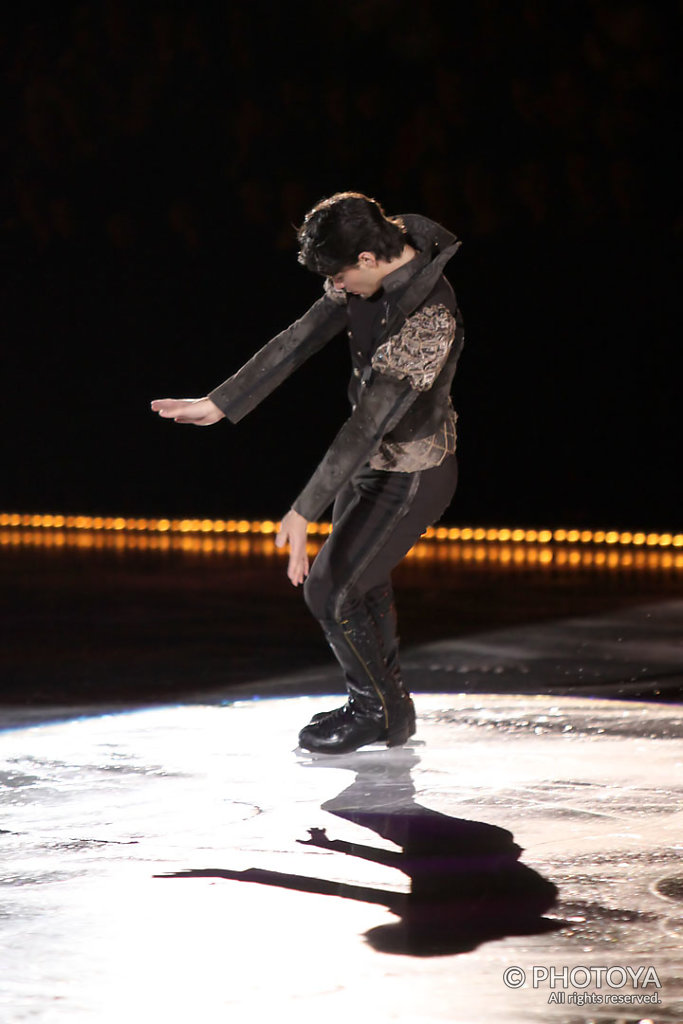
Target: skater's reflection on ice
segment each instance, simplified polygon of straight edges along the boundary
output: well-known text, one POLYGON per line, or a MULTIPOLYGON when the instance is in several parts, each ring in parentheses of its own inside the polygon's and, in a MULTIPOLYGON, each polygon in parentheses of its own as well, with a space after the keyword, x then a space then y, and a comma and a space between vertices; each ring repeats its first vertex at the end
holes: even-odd
POLYGON ((469 952, 482 943, 510 935, 538 934, 561 927, 560 923, 542 916, 556 901, 557 887, 518 860, 522 851, 508 831, 495 825, 450 816, 417 804, 411 772, 420 760, 410 748, 390 752, 359 752, 343 757, 314 759, 306 764, 353 769, 357 774, 353 783, 333 799, 323 804, 321 809, 364 828, 401 848, 397 851, 329 837, 325 829, 311 827, 308 838, 297 840, 304 845, 396 868, 410 878, 410 891, 398 892, 307 876, 253 868, 242 871, 223 869, 202 869, 177 872, 158 877, 215 877, 275 886, 382 905, 397 916, 398 921, 373 927, 364 936, 377 951, 418 956, 435 956, 469 952))

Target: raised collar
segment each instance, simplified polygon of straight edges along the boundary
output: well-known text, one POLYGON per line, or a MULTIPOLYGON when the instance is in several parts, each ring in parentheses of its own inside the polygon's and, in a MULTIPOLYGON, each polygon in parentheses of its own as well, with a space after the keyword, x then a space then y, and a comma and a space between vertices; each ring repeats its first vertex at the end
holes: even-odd
POLYGON ((388 294, 403 290, 410 281, 440 255, 447 255, 447 259, 454 254, 460 244, 456 236, 437 223, 426 217, 414 214, 406 214, 401 217, 405 226, 411 243, 419 250, 414 258, 385 277, 383 281, 383 291, 388 294))
POLYGON ((430 255, 422 251, 418 251, 413 259, 404 264, 384 277, 382 284, 383 291, 387 294, 402 290, 409 281, 422 269, 430 262, 430 255))

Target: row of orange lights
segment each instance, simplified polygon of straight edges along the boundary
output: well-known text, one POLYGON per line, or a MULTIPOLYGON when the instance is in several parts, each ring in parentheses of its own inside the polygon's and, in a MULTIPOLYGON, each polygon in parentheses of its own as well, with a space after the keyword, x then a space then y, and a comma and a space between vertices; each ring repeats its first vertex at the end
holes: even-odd
MULTIPOLYGON (((277 533, 278 523, 270 520, 235 520, 104 517, 82 515, 78 516, 0 513, 0 527, 11 527, 129 532, 143 532, 181 534, 233 534, 253 536, 268 536, 277 533)), ((683 548, 683 534, 646 532, 564 529, 535 529, 438 526, 428 528, 423 536, 424 540, 502 543, 528 543, 545 545, 551 543, 586 544, 683 548)), ((331 523, 310 523, 308 534, 325 536, 331 532, 331 523)))
MULTIPOLYGON (((499 544, 466 542, 450 544, 437 544, 421 541, 410 550, 407 558, 422 561, 493 563, 497 565, 575 568, 640 569, 683 569, 683 552, 653 548, 636 550, 620 548, 576 548, 513 544, 499 544)), ((43 531, 28 529, 0 529, 0 547, 29 547, 156 551, 184 551, 189 553, 270 556, 285 553, 276 548, 273 537, 234 536, 230 537, 189 534, 160 534, 57 529, 43 531)), ((322 541, 313 539, 307 544, 309 556, 316 555, 322 541)))

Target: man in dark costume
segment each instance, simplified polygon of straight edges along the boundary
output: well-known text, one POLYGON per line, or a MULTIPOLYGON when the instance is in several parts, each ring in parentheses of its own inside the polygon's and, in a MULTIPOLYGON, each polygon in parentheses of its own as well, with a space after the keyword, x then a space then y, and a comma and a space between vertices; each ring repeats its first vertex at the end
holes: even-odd
POLYGON ((463 340, 462 322, 453 291, 441 272, 461 243, 444 228, 422 216, 387 217, 377 202, 359 193, 345 192, 321 201, 308 213, 298 233, 301 264, 325 277, 324 294, 301 318, 263 347, 235 374, 206 397, 194 400, 156 400, 152 410, 177 422, 207 425, 226 417, 235 423, 253 409, 297 368, 343 329, 348 331, 352 368, 349 390, 351 412, 308 483, 283 518, 276 544, 289 547, 288 577, 294 585, 304 584, 305 601, 319 622, 345 676, 349 700, 340 708, 316 715, 298 736, 302 748, 322 753, 344 753, 370 743, 403 744, 415 731, 415 709, 400 675, 391 572, 429 525, 438 519, 450 503, 457 481, 455 414, 449 392, 463 340), (307 523, 318 519, 333 502, 333 531, 309 569, 306 548, 307 523))

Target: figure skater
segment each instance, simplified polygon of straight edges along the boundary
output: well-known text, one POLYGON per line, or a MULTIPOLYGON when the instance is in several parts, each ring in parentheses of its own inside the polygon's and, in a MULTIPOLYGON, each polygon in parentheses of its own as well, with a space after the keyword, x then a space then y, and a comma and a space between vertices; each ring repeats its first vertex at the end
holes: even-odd
POLYGON ((300 264, 324 277, 324 293, 302 317, 260 349, 240 370, 204 398, 153 400, 152 410, 176 422, 205 426, 225 418, 237 423, 312 355, 344 329, 348 334, 352 370, 349 386, 351 411, 306 486, 283 517, 276 541, 277 547, 289 546, 288 576, 294 587, 303 584, 305 602, 319 622, 344 674, 349 698, 340 708, 317 714, 298 734, 301 748, 327 754, 344 753, 368 744, 401 745, 415 733, 415 706, 401 678, 391 572, 430 524, 440 518, 451 501, 457 481, 456 418, 449 394, 463 340, 463 325, 453 290, 442 271, 461 244, 452 233, 422 215, 388 217, 378 202, 358 192, 342 192, 321 201, 310 210, 298 232, 300 264), (333 530, 310 567, 306 549, 307 524, 318 520, 333 503, 333 530))

